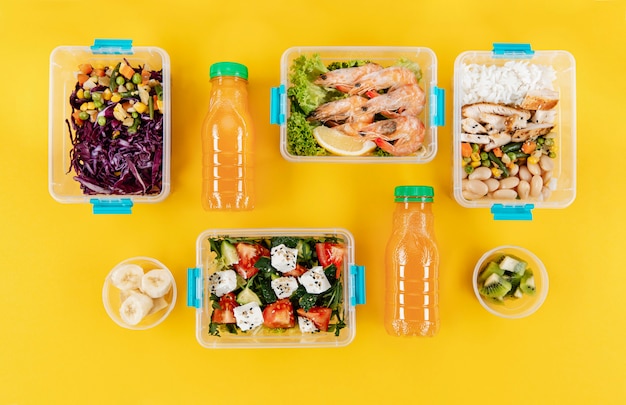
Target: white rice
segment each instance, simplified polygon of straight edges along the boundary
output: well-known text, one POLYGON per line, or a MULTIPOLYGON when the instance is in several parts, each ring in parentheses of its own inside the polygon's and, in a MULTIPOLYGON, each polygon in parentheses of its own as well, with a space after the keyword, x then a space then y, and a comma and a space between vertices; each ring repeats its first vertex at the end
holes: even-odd
POLYGON ((545 89, 554 90, 553 83, 556 78, 556 72, 552 66, 531 64, 526 61, 508 61, 503 66, 472 64, 463 64, 462 81, 462 105, 480 102, 487 102, 517 105, 521 103, 528 90, 538 90, 545 89))

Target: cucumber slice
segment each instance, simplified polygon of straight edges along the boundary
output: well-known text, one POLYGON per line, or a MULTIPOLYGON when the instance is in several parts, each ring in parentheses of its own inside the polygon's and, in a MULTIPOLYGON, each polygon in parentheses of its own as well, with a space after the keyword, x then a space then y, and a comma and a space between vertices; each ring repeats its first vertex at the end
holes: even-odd
POLYGON ((240 305, 244 305, 249 303, 251 302, 255 302, 260 306, 262 305, 261 301, 257 294, 253 291, 250 288, 246 287, 237 295, 236 300, 240 305))
POLYGON ((223 260, 223 262, 226 267, 230 266, 239 262, 239 257, 236 249, 234 245, 227 240, 222 241, 220 249, 223 260))

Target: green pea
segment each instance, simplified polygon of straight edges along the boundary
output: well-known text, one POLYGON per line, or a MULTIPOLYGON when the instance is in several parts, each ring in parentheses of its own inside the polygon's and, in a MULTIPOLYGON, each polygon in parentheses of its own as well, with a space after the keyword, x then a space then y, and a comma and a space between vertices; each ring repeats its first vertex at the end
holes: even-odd
POLYGON ((471 144, 472 148, 473 153, 474 152, 478 152, 480 148, 478 144, 474 143, 471 144))
POLYGON ((481 160, 488 160, 488 153, 483 151, 483 152, 480 153, 480 156, 481 160))
POLYGON ((130 91, 134 90, 135 86, 132 82, 129 82, 125 83, 125 85, 126 89, 130 91))
POLYGON ((116 84, 119 86, 123 85, 125 82, 125 80, 123 76, 118 76, 115 80, 116 84))
POLYGON ((490 167, 491 163, 489 159, 485 159, 481 161, 482 166, 489 167, 490 167))
POLYGON ((103 106, 103 102, 99 100, 95 100, 94 102, 94 106, 99 109, 103 106))
POLYGON ((517 158, 516 153, 514 152, 508 152, 507 155, 509 157, 511 161, 515 161, 517 158))
POLYGON ((548 154, 549 157, 554 159, 555 157, 556 159, 556 152, 552 151, 551 150, 548 154))
POLYGON ((98 92, 95 92, 91 94, 91 97, 94 102, 97 101, 101 101, 102 99, 102 94, 98 92))
POLYGON ((98 117, 97 121, 100 126, 102 126, 106 125, 106 117, 102 116, 98 117))
POLYGON ((83 111, 79 113, 79 118, 84 121, 88 120, 90 117, 90 116, 87 112, 83 111))
POLYGON ((552 138, 549 138, 545 139, 545 145, 548 146, 553 146, 554 144, 554 139, 552 138))
POLYGON ((474 169, 471 165, 467 165, 466 167, 465 165, 465 172, 469 174, 471 174, 474 170, 474 169))
POLYGON ((142 83, 142 79, 141 74, 137 73, 135 73, 132 77, 132 83, 137 84, 138 84, 142 83))
POLYGON ((89 99, 91 98, 91 94, 90 90, 84 90, 84 97, 85 99, 89 99))
POLYGON ((130 115, 134 118, 138 118, 139 116, 140 115, 136 112, 134 112, 130 115))

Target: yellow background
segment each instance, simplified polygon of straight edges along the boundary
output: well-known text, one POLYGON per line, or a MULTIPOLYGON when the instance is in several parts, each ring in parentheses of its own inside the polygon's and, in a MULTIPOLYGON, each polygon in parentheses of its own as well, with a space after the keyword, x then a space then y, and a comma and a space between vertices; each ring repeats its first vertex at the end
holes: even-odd
POLYGON ((625 248, 625 186, 626 2, 622 0, 528 0, 524 2, 439 0, 382 2, 365 0, 217 1, 197 0, 117 2, 2 0, 0 7, 0 404, 91 404, 300 403, 521 403, 626 404, 625 248), (452 81, 454 58, 464 50, 490 50, 492 42, 525 42, 537 50, 568 50, 577 62, 577 199, 563 210, 535 210, 533 222, 494 222, 487 209, 463 209, 452 197, 452 81), (134 45, 163 47, 171 56, 173 106, 172 193, 163 203, 136 205, 131 216, 94 216, 89 205, 63 205, 52 200, 47 189, 48 68, 50 51, 58 45, 91 45, 94 38, 132 38, 134 45), (357 308, 357 336, 350 346, 332 349, 204 350, 195 339, 194 310, 185 306, 186 268, 195 265, 195 238, 205 229, 221 227, 334 227, 350 229, 356 240, 356 261, 367 268, 367 304, 357 308), (424 46, 436 51, 440 86, 446 90, 446 126, 439 129, 439 151, 433 162, 425 165, 292 164, 281 157, 278 146, 279 128, 269 124, 269 88, 278 85, 282 51, 297 45, 424 46), (386 336, 383 326, 383 249, 390 231, 393 186, 407 183, 432 184, 436 191, 436 229, 441 252, 440 289, 442 329, 436 338, 403 340, 386 336), (244 213, 207 213, 200 207, 200 127, 208 102, 209 64, 222 60, 240 61, 250 68, 250 95, 258 141, 257 209, 244 213), (474 263, 484 251, 500 244, 522 244, 542 258, 550 274, 550 290, 544 306, 528 319, 504 320, 485 312, 472 293, 471 278, 474 263), (112 265, 137 254, 156 257, 173 270, 180 292, 176 308, 165 322, 153 330, 136 332, 120 328, 107 317, 101 301, 102 282, 112 265))

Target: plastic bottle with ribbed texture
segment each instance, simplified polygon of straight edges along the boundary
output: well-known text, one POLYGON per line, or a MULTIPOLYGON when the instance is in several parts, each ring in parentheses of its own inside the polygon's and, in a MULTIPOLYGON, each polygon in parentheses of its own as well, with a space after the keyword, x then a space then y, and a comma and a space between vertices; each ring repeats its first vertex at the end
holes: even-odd
POLYGON ((384 321, 387 332, 394 336, 433 336, 437 334, 440 325, 438 303, 438 278, 439 256, 434 229, 434 216, 432 210, 434 191, 431 186, 397 186, 394 191, 396 206, 393 215, 393 229, 386 248, 385 264, 386 276, 386 291, 384 321))
POLYGON ((211 89, 208 113, 205 118, 202 129, 203 180, 202 193, 202 206, 208 210, 248 210, 254 208, 254 160, 253 150, 254 134, 248 99, 248 70, 246 66, 235 62, 219 62, 210 66, 211 89))

